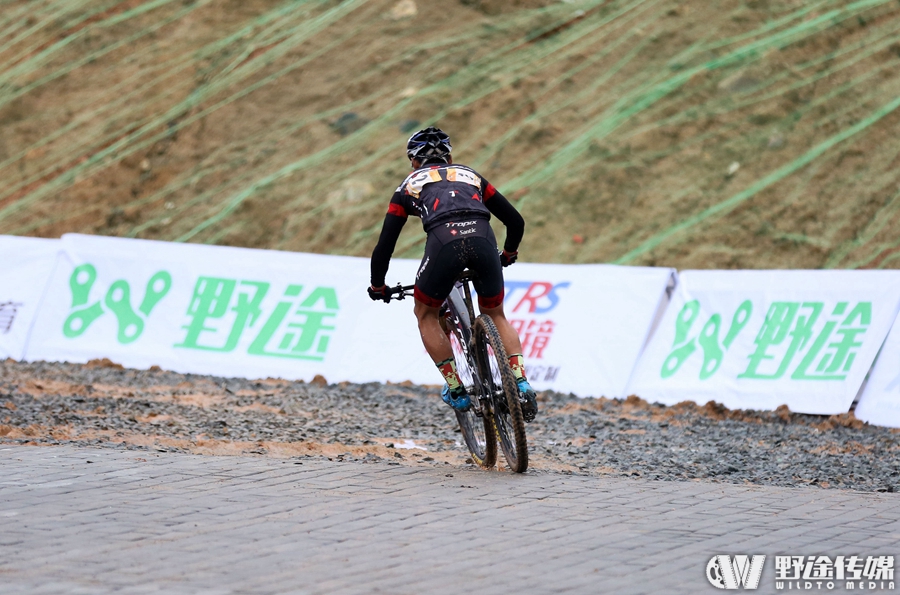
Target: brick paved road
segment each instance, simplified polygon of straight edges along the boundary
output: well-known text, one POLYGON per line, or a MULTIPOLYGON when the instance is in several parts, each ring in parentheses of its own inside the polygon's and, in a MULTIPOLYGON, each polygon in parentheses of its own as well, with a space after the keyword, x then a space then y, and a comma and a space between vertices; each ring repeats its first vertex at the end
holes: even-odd
MULTIPOLYGON (((505 594, 510 593, 720 593, 703 578, 706 562, 713 554, 900 554, 900 495, 865 494, 819 489, 790 489, 690 482, 674 483, 547 474, 518 476, 439 467, 413 467, 314 460, 194 456, 181 454, 63 447, 0 447, 0 593, 258 594, 273 593, 505 594)), ((775 592, 772 558, 767 561, 759 592, 775 592)))

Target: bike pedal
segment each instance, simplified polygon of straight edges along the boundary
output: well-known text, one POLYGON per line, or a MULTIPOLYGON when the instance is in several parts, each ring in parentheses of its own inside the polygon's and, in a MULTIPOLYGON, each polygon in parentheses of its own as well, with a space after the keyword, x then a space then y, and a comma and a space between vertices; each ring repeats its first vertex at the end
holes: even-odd
POLYGON ((529 404, 528 399, 520 396, 520 406, 523 416, 523 420, 527 423, 533 422, 536 417, 537 411, 531 408, 529 404))

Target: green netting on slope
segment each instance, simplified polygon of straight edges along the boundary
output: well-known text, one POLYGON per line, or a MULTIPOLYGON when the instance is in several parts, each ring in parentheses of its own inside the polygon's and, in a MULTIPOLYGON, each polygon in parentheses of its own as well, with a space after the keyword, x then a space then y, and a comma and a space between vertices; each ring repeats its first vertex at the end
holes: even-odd
MULTIPOLYGON (((158 123, 158 118, 144 116, 141 112, 146 111, 140 99, 148 90, 166 84, 168 89, 171 80, 194 66, 196 62, 211 59, 234 43, 243 41, 249 49, 259 42, 265 44, 273 41, 265 35, 273 24, 281 24, 302 3, 288 2, 237 31, 203 48, 194 55, 190 53, 180 55, 173 59, 152 65, 152 72, 136 72, 110 90, 111 100, 98 106, 88 106, 71 122, 0 163, 0 170, 15 161, 21 160, 25 153, 38 149, 90 121, 119 120, 127 122, 126 126, 109 131, 104 127, 104 133, 98 137, 89 134, 80 136, 75 143, 68 143, 58 149, 61 154, 51 156, 62 160, 67 155, 89 153, 108 145, 129 132, 144 126, 158 123)), ((77 64, 68 64, 64 67, 70 71, 98 57, 96 53, 91 53, 85 59, 77 60, 77 64)), ((24 181, 24 186, 51 173, 53 166, 38 173, 34 177, 24 181)), ((180 13, 177 18, 184 17, 186 13, 180 13)), ((14 186, 10 192, 20 189, 14 186)))
MULTIPOLYGON (((666 2, 581 2, 581 17, 561 3, 545 10, 514 13, 489 27, 453 28, 444 39, 410 46, 384 63, 384 73, 413 56, 408 72, 416 83, 411 95, 392 101, 390 84, 377 87, 378 75, 359 74, 373 89, 365 99, 344 100, 272 130, 261 130, 239 140, 252 155, 271 145, 274 157, 252 166, 249 157, 211 150, 217 157, 186 168, 152 193, 119 203, 122 208, 146 207, 156 209, 123 233, 138 237, 173 219, 166 232, 170 239, 217 242, 241 227, 241 206, 272 191, 289 196, 282 207, 296 227, 313 223, 324 212, 312 240, 323 241, 340 222, 330 211, 343 208, 344 215, 370 218, 350 235, 350 246, 360 246, 378 230, 370 215, 385 199, 385 191, 348 207, 326 189, 388 163, 403 166, 396 144, 398 123, 412 110, 423 126, 504 102, 510 106, 455 145, 470 163, 489 170, 499 167, 505 177, 490 174, 506 193, 530 189, 519 204, 537 207, 568 176, 591 176, 597 142, 609 142, 613 153, 628 139, 668 127, 724 118, 713 130, 627 157, 620 166, 637 168, 741 130, 740 122, 728 120, 787 93, 816 88, 811 105, 796 110, 796 132, 814 134, 816 127, 837 125, 840 129, 815 146, 827 148, 793 156, 780 177, 761 176, 762 189, 796 173, 848 138, 868 132, 840 121, 854 108, 841 104, 855 85, 873 84, 873 91, 859 96, 859 106, 875 117, 870 106, 886 88, 880 77, 891 72, 891 65, 870 66, 871 57, 891 46, 898 20, 881 21, 864 44, 827 50, 765 80, 756 90, 736 97, 711 96, 710 86, 737 69, 764 63, 771 53, 814 39, 892 4, 874 1, 797 3, 756 26, 717 39, 708 34, 686 42, 670 55, 652 56, 660 35, 667 35, 666 2), (342 113, 368 109, 368 124, 326 145, 291 145, 290 138, 311 134, 342 113), (556 131, 516 160, 510 158, 529 134, 547 129, 556 131), (510 98, 510 88, 540 80, 518 97, 510 98), (861 64, 866 67, 843 82, 832 82, 861 64), (830 111, 832 118, 811 112, 820 107, 830 111), (683 109, 671 113, 675 99, 683 109), (459 66, 447 73, 447 61, 459 66)), ((338 54, 342 46, 373 24, 355 20, 372 2, 285 2, 236 31, 223 31, 222 38, 193 53, 171 53, 151 70, 120 81, 106 104, 86 106, 64 125, 0 160, 0 174, 6 183, 0 194, 0 220, 26 232, 92 209, 89 205, 69 213, 30 215, 42 203, 86 179, 103 175, 124 159, 143 153, 233 105, 244 105, 305 67, 338 54), (27 155, 48 148, 40 167, 23 176, 13 173, 27 155), (144 93, 170 83, 150 109, 144 93), (179 73, 198 72, 199 83, 184 85, 179 73), (91 126, 104 118, 116 126, 91 126)), ((137 12, 121 11, 76 31, 127 28, 85 54, 74 51, 79 37, 46 45, 45 38, 20 43, 41 30, 11 17, 0 25, 0 48, 12 49, 11 68, 0 70, 0 80, 16 81, 15 97, 0 93, 0 103, 25 97, 117 52, 130 43, 145 43, 151 34, 209 8, 202 4, 174 7, 165 2, 147 2, 137 12), (141 21, 139 30, 127 29, 128 23, 141 21)), ((629 246, 622 258, 634 259, 729 208, 713 205, 683 215, 677 225, 648 234, 629 234, 643 243, 629 246)), ((103 14, 119 2, 41 3, 42 15, 65 14, 69 28, 77 27, 87 13, 103 14)), ((628 224, 609 227, 586 242, 579 259, 631 232, 628 224)), ((680 189, 668 200, 675 202, 704 188, 699 184, 680 189)), ((410 237, 398 249, 405 250, 420 240, 410 237)), ((272 241, 280 247, 290 240, 285 235, 272 241)), ((715 203, 728 205, 735 194, 715 203)))
MULTIPOLYGON (((501 84, 489 80, 490 75, 500 72, 509 75, 534 66, 536 60, 551 54, 559 45, 566 46, 585 33, 577 28, 548 47, 543 46, 524 48, 521 40, 516 40, 494 54, 466 66, 446 79, 425 87, 414 96, 399 102, 392 108, 382 114, 357 135, 340 141, 322 151, 294 162, 274 173, 258 180, 251 186, 230 197, 222 209, 176 240, 183 241, 191 239, 206 229, 219 223, 261 187, 266 186, 301 170, 314 167, 329 159, 346 152, 360 143, 359 135, 374 137, 383 133, 385 127, 389 127, 392 120, 400 115, 414 99, 421 99, 459 85, 471 85, 472 80, 488 80, 474 92, 433 116, 424 125, 438 121, 446 111, 463 107, 499 89, 501 84), (514 54, 514 62, 499 62, 497 55, 514 54)), ((345 176, 385 158, 389 153, 396 153, 396 148, 389 146, 382 146, 356 162, 352 169, 340 171, 340 176, 345 176)), ((315 216, 330 205, 323 203, 303 215, 309 219, 315 216)))
MULTIPOLYGON (((324 22, 338 19, 363 0, 350 0, 312 20, 300 23, 282 43, 244 64, 230 73, 193 92, 185 99, 143 125, 135 132, 131 133, 102 150, 94 154, 84 163, 70 169, 56 181, 46 184, 26 197, 0 210, 0 218, 44 197, 49 194, 58 191, 61 186, 70 185, 78 175, 89 175, 92 171, 109 166, 108 157, 117 160, 163 138, 174 133, 179 125, 154 134, 158 128, 188 112, 209 96, 256 72, 260 64, 281 56, 321 28, 324 22)), ((20 189, 20 185, 0 194, 0 200, 20 189)), ((189 118, 188 123, 201 117, 208 112, 202 112, 189 118)), ((300 66, 295 64, 291 68, 300 66)), ((183 121, 180 126, 186 125, 183 121)))
POLYGON ((676 91, 697 75, 705 71, 728 67, 746 60, 752 60, 767 50, 777 48, 834 25, 837 20, 851 18, 858 11, 885 4, 885 0, 863 0, 842 8, 832 10, 784 30, 740 46, 721 57, 653 83, 621 99, 588 129, 550 157, 545 166, 510 181, 509 186, 514 189, 532 184, 541 179, 551 176, 584 153, 591 142, 605 137, 638 113, 646 109, 664 97, 676 91))
MULTIPOLYGON (((236 68, 237 60, 214 77, 212 83, 191 94, 185 101, 177 104, 162 115, 142 123, 139 129, 91 156, 88 162, 70 170, 58 183, 45 185, 43 191, 31 194, 26 199, 0 211, 0 216, 6 215, 70 183, 77 176, 89 175, 109 165, 108 156, 118 160, 153 143, 204 116, 225 104, 235 100, 303 65, 303 60, 298 61, 262 80, 241 88, 235 93, 161 133, 150 135, 162 124, 180 115, 188 112, 206 98, 255 74, 261 66, 270 64, 308 38, 351 11, 363 2, 349 0, 311 20, 305 18, 306 14, 297 12, 296 7, 304 2, 290 2, 259 19, 259 26, 277 22, 284 30, 279 39, 265 37, 247 45, 279 44, 236 68), (294 19, 293 27, 285 27, 279 20, 294 19)), ((6 193, 0 194, 0 199, 12 194, 46 175, 47 171, 42 171, 32 178, 8 189, 6 193)), ((217 48, 244 37, 247 31, 242 30, 201 53, 212 54, 217 48)), ((98 54, 90 54, 77 62, 66 66, 72 70, 96 58, 98 54)), ((101 139, 100 144, 105 144, 108 139, 101 139)), ((182 18, 182 13, 173 18, 182 18)), ((245 50, 244 55, 251 54, 245 50)))
POLYGON ((656 234, 636 248, 614 261, 615 264, 627 264, 639 256, 657 247, 668 239, 700 223, 715 217, 723 215, 766 188, 809 164, 835 146, 867 129, 900 107, 900 97, 883 106, 868 117, 858 123, 823 142, 801 156, 759 180, 744 190, 715 205, 656 234))

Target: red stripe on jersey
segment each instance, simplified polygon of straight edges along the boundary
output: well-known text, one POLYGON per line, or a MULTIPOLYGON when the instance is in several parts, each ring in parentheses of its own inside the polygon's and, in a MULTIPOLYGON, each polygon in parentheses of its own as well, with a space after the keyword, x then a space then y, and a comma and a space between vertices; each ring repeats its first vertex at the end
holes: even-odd
POLYGON ((408 218, 408 214, 403 206, 399 204, 395 203, 389 203, 388 214, 396 215, 405 219, 408 218))
POLYGON ((488 183, 487 187, 484 194, 484 198, 485 202, 493 196, 496 192, 496 188, 490 183, 488 183))

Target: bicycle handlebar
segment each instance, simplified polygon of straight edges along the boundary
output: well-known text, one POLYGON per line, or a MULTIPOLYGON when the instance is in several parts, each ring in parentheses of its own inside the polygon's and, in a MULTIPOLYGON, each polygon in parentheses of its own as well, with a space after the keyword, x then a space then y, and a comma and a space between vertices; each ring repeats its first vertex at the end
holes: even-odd
POLYGON ((402 300, 409 296, 413 296, 414 285, 403 286, 399 282, 396 286, 387 288, 385 302, 387 303, 393 300, 402 300))
MULTIPOLYGON (((387 287, 386 296, 383 301, 388 304, 391 300, 402 300, 407 297, 412 296, 415 285, 408 285, 404 286, 399 283, 395 286, 391 287, 387 287)), ((468 281, 474 279, 475 274, 469 270, 465 270, 458 275, 457 280, 458 282, 468 281)))

